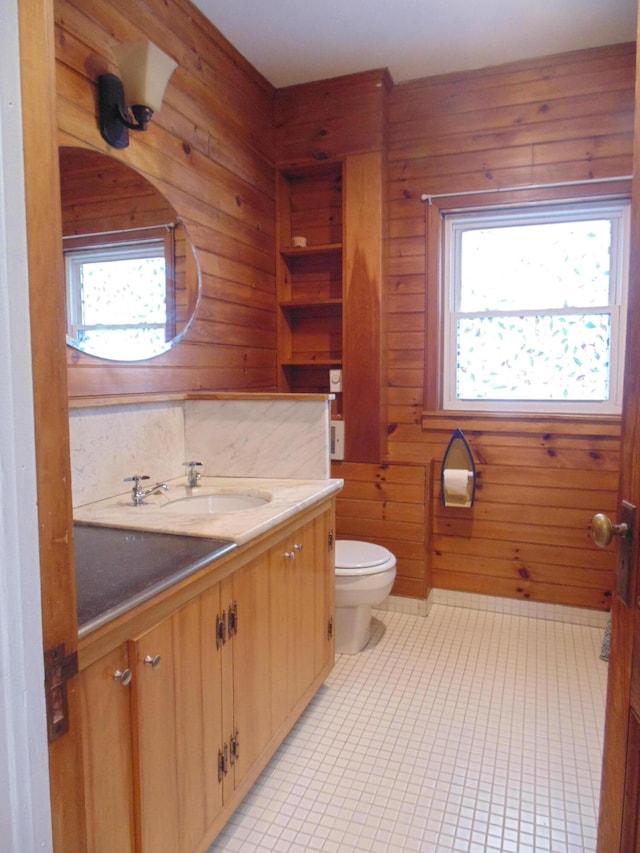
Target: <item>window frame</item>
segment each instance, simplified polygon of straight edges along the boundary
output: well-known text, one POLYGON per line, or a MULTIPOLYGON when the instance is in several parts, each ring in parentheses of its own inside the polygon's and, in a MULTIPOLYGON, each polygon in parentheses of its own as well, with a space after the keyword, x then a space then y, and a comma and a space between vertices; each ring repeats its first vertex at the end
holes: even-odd
POLYGON ((67 319, 67 336, 77 340, 79 331, 96 329, 100 330, 143 329, 163 329, 165 339, 170 340, 175 337, 176 323, 176 303, 174 229, 163 226, 159 226, 118 232, 109 232, 86 235, 72 235, 64 238, 64 255, 67 319), (80 269, 84 263, 100 259, 120 260, 118 259, 157 257, 161 255, 165 258, 165 302, 166 318, 163 323, 150 323, 88 324, 82 323, 82 303, 80 269))
MULTIPOLYGON (((522 414, 611 416, 621 414, 622 402, 629 270, 630 198, 625 196, 577 198, 531 203, 474 206, 440 211, 442 264, 439 322, 440 348, 440 407, 443 411, 491 414, 522 414), (460 249, 461 236, 465 229, 525 224, 539 222, 590 220, 605 217, 612 221, 612 236, 610 301, 608 305, 582 309, 523 311, 523 314, 570 314, 601 313, 603 309, 611 313, 611 339, 609 381, 609 399, 604 401, 462 399, 455 397, 457 356, 456 321, 459 316, 477 315, 481 312, 457 312, 455 298, 459 290, 460 249)), ((516 309, 508 315, 521 313, 516 309)))

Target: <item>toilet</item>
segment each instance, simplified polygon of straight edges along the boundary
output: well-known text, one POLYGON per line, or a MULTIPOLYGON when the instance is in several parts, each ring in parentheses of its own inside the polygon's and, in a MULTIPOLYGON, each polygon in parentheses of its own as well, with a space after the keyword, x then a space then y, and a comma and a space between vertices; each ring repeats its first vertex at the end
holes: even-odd
POLYGON ((353 540, 337 540, 335 547, 335 567, 336 581, 335 604, 335 647, 336 653, 354 654, 362 650, 370 638, 371 608, 381 603, 391 591, 396 574, 396 558, 392 553, 382 546, 366 542, 353 540))

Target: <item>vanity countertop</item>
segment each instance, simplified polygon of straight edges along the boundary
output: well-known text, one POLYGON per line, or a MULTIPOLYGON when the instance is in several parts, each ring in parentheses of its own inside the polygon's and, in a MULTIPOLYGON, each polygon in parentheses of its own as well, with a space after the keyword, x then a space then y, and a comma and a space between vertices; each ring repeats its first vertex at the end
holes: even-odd
POLYGON ((234 543, 225 540, 89 525, 74 522, 74 539, 79 637, 82 637, 172 585, 212 561, 237 547, 234 543))
POLYGON ((167 481, 169 489, 147 497, 141 506, 133 506, 130 492, 74 508, 74 528, 79 631, 81 637, 182 579, 218 557, 270 530, 303 510, 336 493, 343 487, 340 479, 305 480, 203 477, 195 488, 189 488, 185 477, 167 481), (208 495, 252 495, 266 501, 258 507, 218 513, 184 511, 190 498, 208 495), (179 511, 171 504, 180 501, 179 511))
POLYGON ((202 476, 197 487, 188 488, 186 477, 166 481, 169 489, 147 497, 142 506, 133 506, 130 492, 73 508, 74 521, 105 526, 224 539, 241 545, 266 532, 306 508, 339 491, 343 485, 343 479, 312 480, 214 477, 202 476), (174 501, 208 494, 247 494, 265 498, 266 502, 259 507, 215 514, 174 512, 171 505, 174 501))

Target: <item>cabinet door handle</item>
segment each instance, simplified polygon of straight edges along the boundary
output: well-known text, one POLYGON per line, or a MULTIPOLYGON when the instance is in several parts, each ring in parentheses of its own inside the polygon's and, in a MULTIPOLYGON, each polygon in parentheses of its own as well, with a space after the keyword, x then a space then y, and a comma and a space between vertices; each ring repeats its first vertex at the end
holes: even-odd
POLYGON ((150 656, 152 655, 146 655, 144 659, 144 664, 148 666, 155 670, 160 666, 161 660, 161 655, 150 656))
POLYGON ((119 681, 121 685, 126 687, 131 683, 132 679, 132 674, 131 669, 127 668, 123 670, 116 670, 113 675, 114 680, 119 681))
POLYGON ((285 552, 283 556, 284 556, 285 559, 290 561, 294 561, 296 557, 296 555, 294 551, 289 551, 291 552, 285 552))
POLYGON ((298 543, 293 546, 294 551, 301 552, 304 548, 304 544, 302 543, 298 543))

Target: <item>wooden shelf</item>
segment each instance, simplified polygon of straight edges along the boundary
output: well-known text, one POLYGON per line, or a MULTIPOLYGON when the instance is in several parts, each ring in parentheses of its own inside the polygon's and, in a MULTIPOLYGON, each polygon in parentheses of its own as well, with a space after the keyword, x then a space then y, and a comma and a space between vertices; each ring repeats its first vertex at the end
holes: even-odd
POLYGON ((331 416, 342 415, 345 425, 345 459, 352 462, 380 462, 384 445, 381 316, 384 277, 382 243, 384 231, 384 159, 381 151, 348 155, 343 161, 279 169, 277 187, 277 246, 276 261, 278 345, 278 389, 290 393, 330 393, 330 369, 342 369, 342 388, 331 410, 331 416), (303 248, 290 246, 294 235, 304 235, 308 244, 303 248))
POLYGON ((315 299, 293 300, 280 301, 279 306, 283 311, 290 313, 305 311, 312 311, 319 315, 336 314, 342 310, 343 303, 342 299, 334 298, 319 298, 315 299))
POLYGON ((335 359, 322 357, 318 358, 311 357, 307 358, 302 357, 300 358, 295 357, 281 362, 281 367, 316 367, 320 368, 327 367, 331 368, 336 367, 340 367, 342 364, 342 359, 338 358, 335 359))
POLYGON ((304 247, 288 247, 280 250, 281 256, 286 259, 301 257, 317 256, 324 255, 340 255, 342 251, 343 247, 342 243, 329 243, 331 244, 312 245, 304 247))

